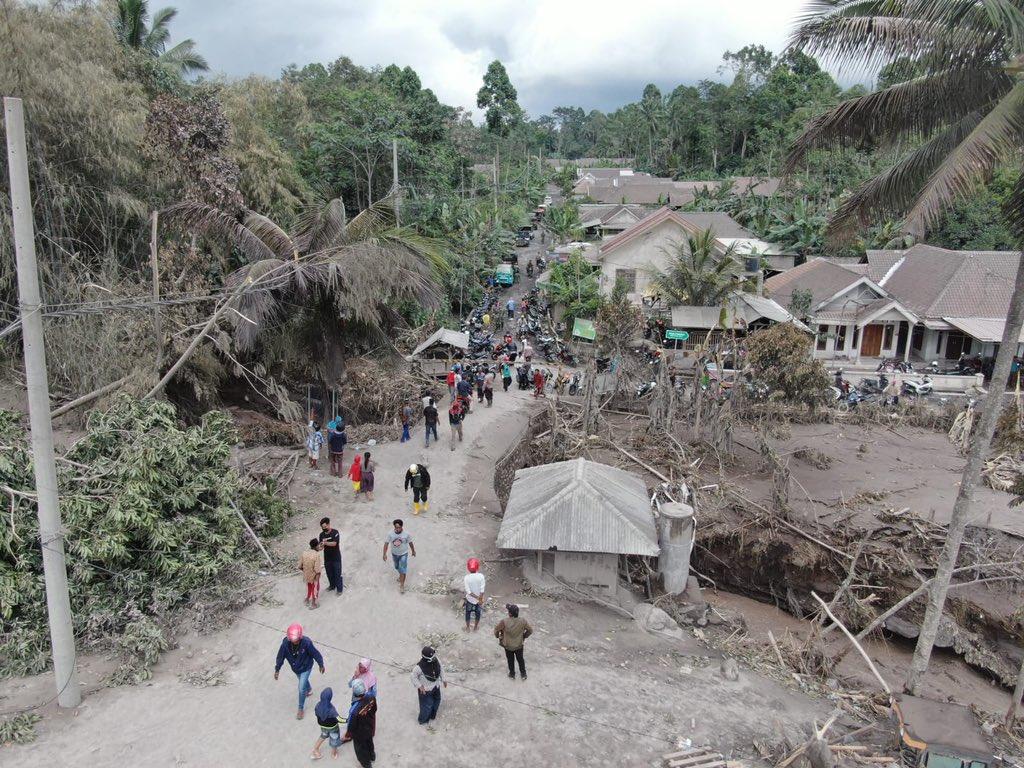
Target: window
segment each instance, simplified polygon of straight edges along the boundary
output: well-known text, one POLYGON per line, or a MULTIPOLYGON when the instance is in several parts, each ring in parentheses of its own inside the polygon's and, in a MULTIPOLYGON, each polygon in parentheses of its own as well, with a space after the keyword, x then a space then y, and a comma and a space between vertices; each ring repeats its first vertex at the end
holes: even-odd
POLYGON ((632 293, 636 291, 636 269, 615 269, 615 282, 617 283, 621 281, 624 285, 627 293, 632 293))
POLYGON ((854 326, 851 349, 857 349, 860 336, 860 329, 858 326, 854 326))
POLYGON ((818 329, 816 343, 816 349, 823 352, 826 348, 829 325, 818 325, 818 329))
POLYGON ((847 331, 847 325, 838 325, 837 330, 835 348, 836 351, 841 351, 845 350, 847 331))
POLYGON ((940 332, 936 334, 936 347, 935 352, 938 353, 941 351, 944 332, 940 332))

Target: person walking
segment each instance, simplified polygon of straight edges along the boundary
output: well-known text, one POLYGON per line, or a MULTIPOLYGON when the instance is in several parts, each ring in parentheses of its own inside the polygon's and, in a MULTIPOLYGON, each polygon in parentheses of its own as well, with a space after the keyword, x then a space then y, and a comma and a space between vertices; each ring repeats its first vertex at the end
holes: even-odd
POLYGON ((413 505, 414 515, 419 515, 421 511, 426 512, 428 508, 428 495, 431 479, 426 466, 421 464, 411 464, 405 476, 404 488, 407 492, 411 486, 413 493, 413 505))
POLYGON ((439 440, 437 430, 439 415, 433 398, 429 398, 428 405, 423 409, 425 436, 425 447, 429 447, 431 434, 436 442, 439 440))
POLYGON ((362 472, 362 456, 358 453, 354 458, 349 470, 348 475, 352 483, 354 494, 358 495, 360 488, 362 472))
POLYGON ((491 407, 493 403, 495 373, 492 368, 489 367, 485 373, 482 386, 483 386, 483 393, 488 407, 491 407))
POLYGON ((509 678, 515 679, 515 671, 514 662, 518 662, 521 679, 526 680, 527 676, 523 652, 524 641, 532 634, 532 629, 528 622, 519 616, 519 606, 515 604, 506 604, 508 617, 501 620, 495 628, 494 634, 505 651, 509 678))
POLYGON ((397 573, 400 592, 404 594, 408 565, 408 558, 410 553, 415 557, 416 551, 410 534, 404 531, 404 521, 396 518, 393 522, 393 529, 386 537, 383 550, 383 559, 386 563, 389 550, 390 550, 394 567, 397 573))
POLYGON ((352 687, 353 700, 348 713, 348 726, 345 741, 351 740, 356 758, 362 768, 371 768, 376 758, 374 742, 377 706, 377 699, 375 693, 371 693, 361 680, 355 680, 352 687))
POLYGON ((347 439, 344 424, 340 419, 336 419, 328 424, 329 473, 333 476, 341 477, 343 474, 343 454, 347 439))
POLYGON ((480 564, 478 558, 468 558, 467 563, 467 572, 464 578, 465 595, 464 599, 465 621, 465 631, 470 631, 471 627, 470 623, 473 618, 472 631, 477 631, 479 625, 486 586, 485 576, 479 572, 480 564))
POLYGON ((274 672, 274 679, 278 681, 280 670, 286 660, 298 679, 298 708, 295 719, 303 720, 305 700, 312 692, 312 687, 308 681, 315 661, 321 674, 325 673, 324 661, 322 655, 309 638, 303 636, 303 630, 301 624, 293 623, 288 627, 286 637, 282 640, 277 655, 274 672))
POLYGON ((532 363, 532 358, 534 353, 534 349, 524 337, 523 342, 522 351, 521 353, 524 361, 528 364, 532 363))
POLYGON ((478 398, 478 402, 484 402, 484 381, 486 375, 483 366, 479 366, 476 370, 474 376, 474 381, 478 398))
POLYGON ((323 756, 320 749, 324 741, 328 741, 331 748, 331 755, 333 759, 338 759, 338 751, 342 743, 340 724, 340 714, 332 703, 333 693, 332 688, 328 687, 321 692, 320 699, 316 706, 314 711, 321 732, 315 743, 310 758, 318 761, 323 756))
POLYGON ((405 403, 401 409, 402 433, 400 442, 403 443, 411 439, 410 432, 410 428, 412 417, 412 409, 408 403, 405 403))
POLYGON ((514 298, 509 298, 506 304, 507 313, 507 317, 509 321, 514 320, 515 312, 516 302, 514 298))
POLYGON ((449 392, 449 396, 450 400, 453 400, 455 396, 456 374, 454 366, 447 374, 446 382, 449 392))
POLYGON ((331 527, 329 517, 323 517, 320 522, 321 532, 318 537, 323 556, 323 564, 329 584, 327 591, 335 591, 339 596, 343 591, 342 562, 340 548, 340 533, 331 527))
POLYGON ((472 387, 469 381, 464 376, 461 380, 457 381, 456 388, 457 395, 462 404, 464 415, 471 412, 471 401, 472 387))
POLYGON ((441 702, 441 687, 447 687, 442 668, 435 651, 431 646, 426 646, 422 649, 420 662, 413 668, 412 681, 418 692, 419 704, 418 724, 424 725, 435 719, 441 702))
POLYGON ((536 398, 544 396, 545 377, 541 370, 538 368, 534 370, 533 378, 534 392, 534 397, 536 398))
POLYGON ((460 443, 463 441, 463 427, 464 415, 462 406, 460 401, 455 400, 449 409, 448 416, 451 434, 450 439, 450 452, 455 450, 456 434, 460 443))
POLYGON ((306 443, 309 464, 309 468, 314 470, 318 469, 318 462, 324 440, 320 425, 316 420, 310 420, 308 427, 306 443))
POLYGON ((315 538, 310 540, 308 549, 302 552, 299 559, 298 568, 302 571, 306 587, 306 597, 304 602, 311 610, 319 607, 318 601, 320 585, 320 575, 323 568, 319 540, 315 538))
POLYGON ((373 502, 375 461, 371 461, 371 453, 367 451, 363 454, 363 458, 361 472, 360 493, 364 495, 368 501, 373 502))
POLYGON ((503 391, 507 392, 512 382, 512 367, 510 362, 507 359, 502 362, 501 369, 501 373, 503 385, 503 391))

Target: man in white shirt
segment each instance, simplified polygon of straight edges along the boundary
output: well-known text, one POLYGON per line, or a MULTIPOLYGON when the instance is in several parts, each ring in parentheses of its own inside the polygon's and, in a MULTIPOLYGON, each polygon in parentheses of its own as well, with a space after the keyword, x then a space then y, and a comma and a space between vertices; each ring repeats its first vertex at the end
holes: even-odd
POLYGON ((464 600, 466 631, 471 631, 471 617, 473 618, 472 631, 476 631, 479 625, 486 584, 484 575, 479 572, 480 564, 478 558, 469 558, 467 562, 467 573, 464 578, 465 596, 464 600))

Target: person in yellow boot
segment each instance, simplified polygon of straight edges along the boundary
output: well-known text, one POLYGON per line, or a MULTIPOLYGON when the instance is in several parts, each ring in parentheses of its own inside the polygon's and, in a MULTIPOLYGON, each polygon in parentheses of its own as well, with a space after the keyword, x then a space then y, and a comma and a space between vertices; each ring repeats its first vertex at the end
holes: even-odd
POLYGON ((419 515, 421 511, 426 512, 428 508, 428 492, 431 480, 426 466, 422 464, 411 464, 406 474, 404 487, 407 492, 411 486, 413 493, 413 505, 414 515, 419 515))

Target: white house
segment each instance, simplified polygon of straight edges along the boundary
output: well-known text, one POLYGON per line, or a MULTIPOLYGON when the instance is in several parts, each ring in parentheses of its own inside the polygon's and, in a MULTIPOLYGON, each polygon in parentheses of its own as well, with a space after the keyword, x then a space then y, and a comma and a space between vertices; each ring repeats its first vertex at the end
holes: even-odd
POLYGON ((904 251, 868 251, 866 264, 839 264, 818 258, 767 280, 764 291, 781 305, 792 308, 794 295, 803 290, 811 295, 807 317, 816 334, 815 355, 819 358, 853 360, 882 357, 906 359, 913 357, 925 362, 937 359, 955 360, 962 354, 993 357, 1001 338, 1020 254, 1009 252, 952 251, 920 243, 904 251))

